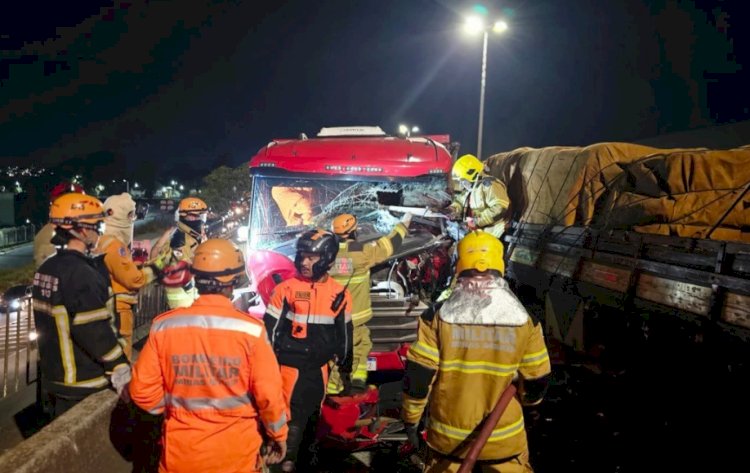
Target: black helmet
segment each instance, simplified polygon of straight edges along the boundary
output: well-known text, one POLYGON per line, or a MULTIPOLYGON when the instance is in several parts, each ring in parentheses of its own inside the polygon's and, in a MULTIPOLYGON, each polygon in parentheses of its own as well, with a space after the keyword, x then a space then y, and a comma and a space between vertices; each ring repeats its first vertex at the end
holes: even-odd
POLYGON ((320 260, 313 265, 313 275, 312 279, 315 281, 321 278, 332 266, 338 252, 339 245, 336 236, 332 233, 318 229, 314 229, 303 233, 298 239, 296 247, 295 266, 300 273, 301 271, 301 253, 312 253, 320 255, 320 260))

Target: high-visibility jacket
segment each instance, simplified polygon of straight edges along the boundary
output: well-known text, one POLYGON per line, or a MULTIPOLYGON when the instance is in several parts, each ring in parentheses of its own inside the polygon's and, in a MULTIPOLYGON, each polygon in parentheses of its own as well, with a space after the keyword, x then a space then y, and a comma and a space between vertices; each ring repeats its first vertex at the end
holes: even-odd
POLYGON ((162 432, 164 449, 161 459, 160 472, 236 472, 257 471, 258 453, 262 442, 259 421, 268 438, 285 442, 288 430, 286 408, 279 369, 262 323, 235 309, 228 298, 221 295, 201 295, 190 308, 179 308, 160 315, 153 321, 148 340, 133 369, 130 391, 131 399, 141 408, 153 414, 166 413, 162 432))
MULTIPOLYGON (((194 257, 194 252, 197 247, 203 240, 203 236, 199 235, 182 222, 178 222, 177 227, 167 231, 169 242, 162 241, 167 235, 163 236, 157 244, 154 250, 155 253, 169 252, 168 256, 162 259, 168 267, 182 261, 192 264, 194 257)), ((190 279, 190 281, 182 287, 165 287, 165 292, 169 308, 189 307, 198 296, 197 289, 195 288, 194 279, 190 279)))
POLYGON ((316 369, 334 360, 343 372, 350 373, 352 365, 352 336, 353 328, 351 318, 352 299, 349 291, 331 277, 323 277, 324 281, 313 282, 297 276, 281 283, 275 287, 264 315, 264 321, 274 349, 280 364, 301 369, 316 369), (344 295, 339 308, 332 307, 335 299, 342 291, 344 295))
POLYGON ((74 250, 61 250, 41 265, 34 277, 32 293, 35 325, 38 336, 43 379, 48 390, 59 395, 80 398, 109 386, 109 374, 119 366, 128 364, 115 332, 113 315, 107 307, 109 292, 109 281, 100 259, 94 259, 74 250))
POLYGON ((50 223, 45 224, 35 236, 33 244, 33 255, 35 268, 39 268, 44 261, 56 253, 56 248, 51 242, 51 240, 54 235, 55 225, 50 223))
POLYGON ((103 235, 98 241, 97 252, 104 255, 104 262, 109 272, 117 310, 131 310, 133 305, 137 303, 137 291, 154 279, 153 271, 147 267, 141 269, 136 266, 132 259, 131 252, 119 239, 111 235, 103 235))
POLYGON ((408 232, 407 226, 399 222, 389 234, 371 242, 363 243, 353 240, 341 241, 334 265, 329 274, 342 285, 348 284, 348 288, 351 293, 353 305, 352 312, 352 319, 355 326, 362 326, 372 318, 372 313, 370 291, 371 287, 370 274, 370 268, 386 260, 398 250, 408 232))
POLYGON ((464 220, 469 217, 473 218, 477 227, 499 238, 504 234, 506 221, 506 212, 510 204, 506 186, 499 180, 491 176, 481 175, 470 190, 458 193, 454 196, 454 200, 450 207, 464 220))
POLYGON ((480 455, 479 460, 493 460, 506 459, 520 454, 528 448, 521 405, 539 403, 546 389, 546 380, 551 370, 541 326, 529 316, 501 278, 491 300, 484 308, 464 306, 461 310, 454 310, 462 304, 463 290, 460 281, 450 296, 436 312, 426 311, 419 322, 418 339, 408 350, 402 409, 402 417, 406 423, 418 423, 429 399, 429 413, 427 431, 427 442, 431 448, 443 454, 462 458, 466 455, 469 442, 476 434, 475 429, 493 409, 502 393, 510 384, 517 372, 521 380, 520 399, 513 398, 494 429, 480 455))

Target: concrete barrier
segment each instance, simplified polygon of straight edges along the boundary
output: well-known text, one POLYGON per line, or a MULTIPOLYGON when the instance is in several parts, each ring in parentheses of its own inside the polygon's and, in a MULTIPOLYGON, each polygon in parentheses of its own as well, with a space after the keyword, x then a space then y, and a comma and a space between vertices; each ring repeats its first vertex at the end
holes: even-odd
POLYGON ((33 473, 52 471, 63 473, 70 472, 97 472, 120 473, 130 472, 133 467, 121 454, 123 445, 113 445, 113 421, 116 417, 117 395, 111 391, 104 391, 90 396, 37 433, 10 450, 0 457, 0 472, 33 473))

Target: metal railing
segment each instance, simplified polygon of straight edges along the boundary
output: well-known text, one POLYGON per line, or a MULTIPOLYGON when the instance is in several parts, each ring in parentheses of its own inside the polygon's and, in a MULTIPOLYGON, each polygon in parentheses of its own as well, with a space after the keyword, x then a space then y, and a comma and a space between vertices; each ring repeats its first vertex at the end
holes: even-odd
MULTIPOLYGON (((0 401, 5 398, 24 389, 38 381, 38 351, 31 297, 26 294, 15 303, 6 300, 0 308, 0 371, 0 401)), ((167 310, 166 298, 161 284, 152 283, 142 288, 138 295, 138 304, 135 308, 133 343, 138 342, 147 336, 151 322, 155 316, 167 310)))
POLYGON ((0 374, 0 400, 24 388, 37 380, 37 365, 38 353, 32 313, 31 299, 28 295, 11 302, 6 300, 0 311, 0 320, 2 324, 0 328, 0 366, 2 370, 0 374))
POLYGON ((23 225, 23 226, 4 228, 0 229, 0 248, 14 245, 31 241, 33 240, 37 230, 33 224, 23 225))
POLYGON ((133 343, 140 341, 148 335, 151 323, 154 317, 168 310, 166 298, 163 285, 153 282, 140 289, 138 296, 138 302, 135 307, 134 314, 133 343))

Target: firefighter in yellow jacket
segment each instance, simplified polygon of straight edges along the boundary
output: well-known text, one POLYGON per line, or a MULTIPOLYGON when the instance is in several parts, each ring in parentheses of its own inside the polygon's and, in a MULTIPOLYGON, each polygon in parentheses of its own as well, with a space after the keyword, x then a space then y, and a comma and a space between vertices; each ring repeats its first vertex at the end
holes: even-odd
POLYGON ((205 230, 208 211, 208 206, 203 200, 195 197, 188 197, 181 200, 178 206, 176 227, 166 231, 152 249, 153 260, 166 262, 160 277, 161 283, 165 286, 168 308, 189 307, 198 296, 189 267, 193 260, 195 248, 207 238, 205 230))
MULTIPOLYGON (((351 379, 353 388, 362 389, 366 386, 367 376, 367 359, 373 346, 370 336, 370 331, 366 324, 372 317, 370 293, 371 284, 370 271, 372 267, 390 258, 400 247, 408 231, 412 216, 408 212, 389 234, 371 242, 361 244, 357 239, 357 218, 350 214, 342 214, 335 217, 332 223, 332 231, 339 239, 339 251, 333 267, 330 273, 336 281, 343 285, 347 285, 353 299, 352 318, 354 327, 353 340, 353 370, 351 379)), ((327 393, 332 395, 341 393, 344 387, 338 371, 334 369, 331 374, 327 388, 327 393)))
POLYGON ((517 376, 520 394, 510 402, 480 453, 478 464, 482 472, 531 472, 522 406, 539 404, 545 394, 551 367, 540 324, 532 318, 511 291, 502 276, 504 270, 501 242, 483 231, 473 231, 459 241, 456 273, 458 281, 449 298, 439 306, 425 312, 419 323, 418 339, 408 351, 401 413, 411 441, 417 442, 417 426, 429 401, 429 419, 426 438, 429 449, 426 472, 456 472, 478 431, 477 427, 493 409, 502 393, 517 376))
POLYGON ((125 341, 124 351, 127 357, 131 359, 132 349, 133 317, 133 307, 137 302, 137 291, 154 279, 155 269, 150 266, 140 268, 133 262, 130 249, 133 237, 135 214, 135 202, 128 192, 112 196, 105 200, 104 207, 106 213, 104 234, 99 240, 96 252, 104 255, 104 262, 109 272, 114 300, 114 306, 116 314, 116 325, 120 335, 125 341))
POLYGON ((453 201, 449 207, 454 216, 466 223, 469 230, 481 229, 499 238, 504 234, 507 217, 507 212, 510 202, 505 185, 499 180, 483 172, 484 164, 473 155, 468 154, 459 158, 453 165, 452 174, 453 178, 463 190, 455 195, 453 201))

